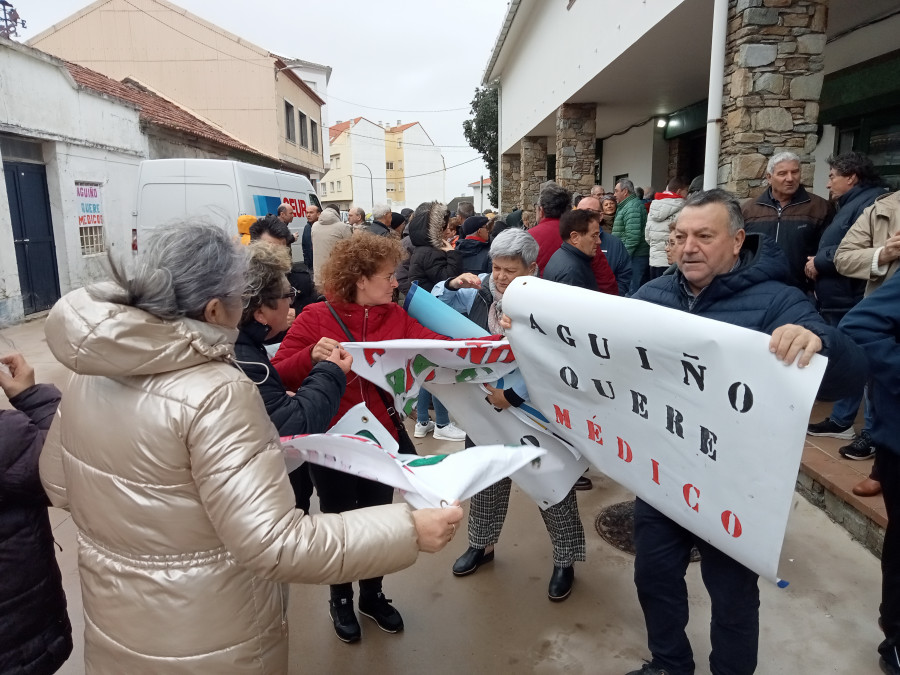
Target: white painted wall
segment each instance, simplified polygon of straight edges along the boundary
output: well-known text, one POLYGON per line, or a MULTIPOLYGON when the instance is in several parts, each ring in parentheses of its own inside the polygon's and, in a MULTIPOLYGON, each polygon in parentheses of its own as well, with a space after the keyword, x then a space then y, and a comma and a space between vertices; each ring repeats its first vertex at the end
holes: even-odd
MULTIPOLYGON (((681 4, 684 0, 651 0, 652 11, 648 11, 648 2, 614 2, 610 0, 583 0, 576 2, 567 10, 567 2, 538 0, 527 4, 531 14, 524 16, 517 15, 495 72, 502 70, 500 145, 501 153, 514 151, 514 146, 536 126, 623 53, 654 25, 681 4), (560 50, 560 40, 564 40, 565 48, 560 50)), ((526 5, 518 11, 524 14, 526 5)))
MULTIPOLYGON (((23 316, 23 309, 12 227, 5 180, 0 180, 0 324, 20 321, 23 316)), ((0 154, 0 166, 4 157, 0 154)))
POLYGON ((815 171, 812 192, 824 198, 828 198, 829 194, 826 186, 828 179, 829 167, 826 160, 834 151, 836 128, 832 125, 824 125, 821 139, 813 153, 815 164, 815 171))
POLYGON ((375 204, 387 204, 384 129, 377 125, 363 118, 360 122, 350 129, 350 140, 352 159, 352 166, 346 167, 352 177, 352 200, 355 205, 363 208, 369 213, 375 204), (372 194, 374 192, 374 204, 372 194))
MULTIPOLYGON (((295 65, 290 63, 292 71, 313 89, 319 97, 326 101, 328 100, 327 91, 328 82, 326 69, 322 67, 317 67, 311 64, 300 63, 295 65)), ((321 106, 321 120, 320 139, 325 171, 329 171, 330 143, 328 129, 331 124, 327 103, 321 106)))
POLYGON ((406 207, 414 209, 424 201, 445 200, 445 180, 446 174, 444 160, 439 147, 434 146, 432 141, 422 127, 418 124, 403 131, 403 144, 405 187, 405 203, 401 205, 396 203, 391 207, 395 212, 406 207))
MULTIPOLYGON (((602 184, 608 192, 612 192, 615 176, 627 173, 629 178, 637 186, 645 187, 653 182, 654 146, 655 128, 649 123, 643 126, 635 128, 624 134, 608 138, 603 141, 602 172, 602 184)), ((665 186, 652 185, 660 191, 665 186)))
POLYGON ((61 289, 63 294, 82 286, 108 277, 107 268, 109 255, 123 262, 131 256, 131 232, 133 227, 139 163, 144 158, 113 154, 72 143, 45 143, 44 149, 51 213, 56 239, 61 289), (85 256, 81 253, 78 219, 80 204, 76 197, 76 182, 96 184, 100 186, 107 253, 85 256))
MULTIPOLYGON (((136 166, 148 153, 148 142, 141 132, 137 110, 121 101, 78 89, 60 62, 37 50, 0 38, 0 131, 42 141, 47 178, 61 290, 62 294, 102 276, 101 256, 86 258, 81 256, 75 195, 75 181, 102 183, 105 235, 115 251, 130 251, 132 220, 136 190, 136 166)), ((0 194, 0 313, 7 312, 13 320, 21 318, 21 293, 14 251, 7 195, 4 185, 0 194)))

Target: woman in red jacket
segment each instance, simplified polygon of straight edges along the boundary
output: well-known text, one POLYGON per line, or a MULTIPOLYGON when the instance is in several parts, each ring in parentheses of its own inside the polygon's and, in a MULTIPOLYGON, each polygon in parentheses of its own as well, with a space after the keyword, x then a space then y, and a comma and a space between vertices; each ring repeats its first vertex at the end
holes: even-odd
MULTIPOLYGON (((402 255, 401 243, 395 239, 363 233, 340 242, 336 245, 323 269, 321 283, 328 301, 309 305, 294 321, 272 362, 287 389, 296 391, 315 364, 328 357, 343 341, 378 341, 392 339, 448 339, 425 328, 391 300, 397 284, 395 271, 402 255), (349 331, 348 336, 335 314, 349 331)), ((325 513, 339 513, 353 509, 391 503, 393 487, 313 464, 312 473, 319 497, 321 510, 325 513)), ((403 630, 403 619, 382 592, 382 577, 359 580, 359 612, 376 622, 383 631, 394 633, 403 630)), ((333 424, 355 405, 364 402, 385 428, 397 438, 398 434, 381 394, 374 384, 350 372, 347 376, 347 386, 333 424)), ((353 608, 353 589, 351 583, 331 585, 330 612, 337 636, 344 642, 359 641, 361 630, 353 608)))

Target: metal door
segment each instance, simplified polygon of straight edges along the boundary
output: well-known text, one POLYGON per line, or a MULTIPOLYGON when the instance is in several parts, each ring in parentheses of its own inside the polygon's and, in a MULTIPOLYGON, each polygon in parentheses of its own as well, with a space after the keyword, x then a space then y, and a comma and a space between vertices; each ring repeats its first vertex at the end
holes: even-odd
POLYGON ((44 165, 12 162, 3 163, 21 289, 25 314, 30 314, 50 308, 60 298, 59 280, 45 169, 44 165))

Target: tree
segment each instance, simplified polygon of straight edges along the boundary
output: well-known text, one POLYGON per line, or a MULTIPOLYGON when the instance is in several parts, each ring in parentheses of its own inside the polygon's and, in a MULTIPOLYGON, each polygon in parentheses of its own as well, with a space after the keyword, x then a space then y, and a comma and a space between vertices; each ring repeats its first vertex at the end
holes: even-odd
POLYGON ((477 88, 471 104, 471 110, 472 118, 463 122, 464 135, 469 145, 479 152, 488 167, 491 181, 489 196, 490 203, 496 208, 499 203, 497 190, 499 185, 498 170, 498 89, 493 86, 477 88))

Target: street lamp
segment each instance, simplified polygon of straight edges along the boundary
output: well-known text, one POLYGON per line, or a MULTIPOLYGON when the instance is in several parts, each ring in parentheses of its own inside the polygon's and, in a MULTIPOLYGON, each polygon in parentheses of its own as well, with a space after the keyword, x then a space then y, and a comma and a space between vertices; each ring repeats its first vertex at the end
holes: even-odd
POLYGON ((365 167, 369 173, 370 177, 370 190, 371 208, 374 209, 374 196, 373 179, 373 175, 371 169, 365 163, 359 162, 354 162, 365 167))

